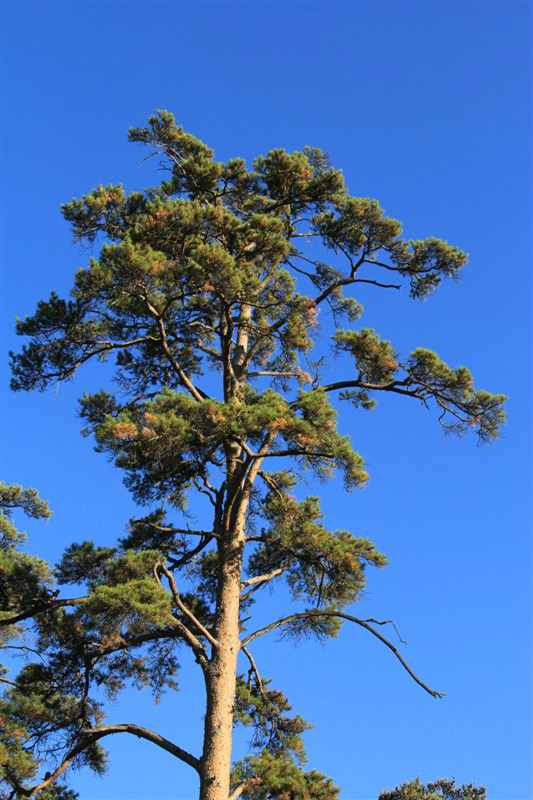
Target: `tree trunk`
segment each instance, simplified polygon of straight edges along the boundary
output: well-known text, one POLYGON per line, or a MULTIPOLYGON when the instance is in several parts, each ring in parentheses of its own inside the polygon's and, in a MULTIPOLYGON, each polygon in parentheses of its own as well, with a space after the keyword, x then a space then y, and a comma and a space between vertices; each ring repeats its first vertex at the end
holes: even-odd
MULTIPOLYGON (((242 486, 239 474, 239 460, 243 454, 241 448, 236 442, 226 445, 226 503, 223 515, 218 551, 220 561, 217 593, 215 634, 218 644, 213 650, 207 678, 207 696, 201 773, 200 778, 200 800, 228 800, 230 792, 230 780, 234 708, 236 684, 237 660, 240 649, 240 630, 239 626, 241 579, 245 539, 246 515, 251 485, 242 486)), ((248 305, 242 307, 237 342, 232 361, 231 378, 226 368, 224 372, 224 400, 240 403, 240 389, 243 379, 242 368, 248 345, 248 329, 244 322, 250 319, 251 309, 248 305)))
POLYGON ((229 542, 223 543, 219 551, 222 559, 217 600, 217 613, 216 636, 218 644, 213 653, 207 681, 207 697, 201 777, 200 800, 229 800, 233 718, 236 680, 237 660, 240 647, 239 632, 239 612, 242 562, 244 543, 244 529, 235 534, 229 542))

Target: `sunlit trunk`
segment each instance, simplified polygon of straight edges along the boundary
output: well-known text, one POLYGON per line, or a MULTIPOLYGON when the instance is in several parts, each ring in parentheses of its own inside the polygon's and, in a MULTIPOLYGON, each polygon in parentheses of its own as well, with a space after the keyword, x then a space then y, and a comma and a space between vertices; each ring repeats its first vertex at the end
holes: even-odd
POLYGON ((217 615, 216 636, 219 644, 214 650, 209 672, 202 766, 200 800, 225 800, 229 797, 232 741, 233 715, 235 696, 237 661, 240 646, 239 635, 239 604, 244 533, 233 535, 233 541, 223 545, 220 550, 224 562, 221 566, 217 602, 217 615))

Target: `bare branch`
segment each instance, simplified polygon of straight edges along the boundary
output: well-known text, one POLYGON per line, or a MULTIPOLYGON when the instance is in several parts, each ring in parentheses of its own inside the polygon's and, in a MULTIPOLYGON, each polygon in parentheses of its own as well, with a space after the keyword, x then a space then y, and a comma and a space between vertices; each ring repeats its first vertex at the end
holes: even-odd
MULTIPOLYGON (((265 458, 274 457, 297 456, 303 456, 331 459, 335 458, 333 454, 319 451, 311 451, 295 448, 262 452, 261 450, 257 453, 254 452, 244 443, 239 442, 251 460, 259 460, 262 462, 265 458)), ((260 471, 256 470, 256 474, 260 471)))
POLYGON ((127 638, 121 638, 111 644, 98 646, 87 652, 86 656, 88 660, 98 659, 109 654, 134 647, 137 647, 149 642, 156 641, 160 639, 181 639, 190 644, 185 637, 183 629, 177 626, 162 628, 157 630, 127 638))
POLYGON ((373 384, 357 379, 353 380, 341 381, 335 383, 317 387, 326 392, 354 388, 361 388, 373 391, 388 391, 408 396, 415 397, 419 399, 424 399, 414 390, 405 389, 401 387, 406 385, 406 380, 402 381, 392 381, 385 384, 373 384))
POLYGON ((176 360, 169 346, 166 330, 161 315, 145 295, 144 299, 148 309, 156 321, 160 332, 162 347, 167 359, 178 376, 181 382, 188 390, 191 395, 199 402, 203 402, 207 395, 196 388, 187 376, 176 360))
POLYGON ((263 371, 256 371, 247 373, 248 377, 265 377, 263 376, 272 377, 297 377, 298 373, 294 371, 271 371, 265 370, 263 371))
POLYGON ((397 290, 401 290, 401 285, 391 284, 384 284, 374 280, 366 279, 357 279, 352 282, 355 283, 362 283, 371 284, 377 286, 381 288, 392 288, 397 290))
POLYGON ((369 631, 387 646, 391 650, 414 681, 433 697, 440 698, 444 696, 443 692, 436 691, 431 689, 418 678, 405 661, 395 646, 365 620, 360 619, 339 611, 329 611, 313 610, 313 611, 297 613, 278 620, 258 630, 244 638, 241 643, 242 648, 258 637, 268 632, 284 625, 294 620, 325 616, 334 617, 350 621, 363 627, 369 631))
POLYGON ((214 647, 218 647, 218 641, 201 623, 185 605, 180 597, 174 577, 172 574, 161 561, 158 566, 165 575, 169 583, 173 597, 178 607, 182 612, 207 639, 214 647))
POLYGON ((150 741, 158 746, 186 763, 199 773, 201 764, 199 759, 155 732, 134 724, 121 724, 117 725, 105 726, 87 731, 83 731, 84 734, 99 738, 117 733, 124 732, 132 734, 140 738, 150 741))
POLYGON ((177 528, 173 526, 163 526, 149 520, 143 520, 144 523, 157 530, 163 532, 174 533, 186 535, 190 535, 204 537, 210 537, 217 538, 217 534, 212 531, 202 531, 192 530, 189 528, 177 528))
POLYGON ((269 581, 275 577, 283 573, 289 567, 285 566, 272 571, 271 573, 252 577, 246 580, 241 583, 241 589, 251 585, 259 583, 265 583, 269 581))
POLYGON ((250 669, 249 674, 254 674, 256 678, 258 688, 261 694, 264 695, 264 690, 261 678, 255 661, 253 657, 249 651, 245 646, 240 647, 244 653, 247 657, 250 663, 250 669))

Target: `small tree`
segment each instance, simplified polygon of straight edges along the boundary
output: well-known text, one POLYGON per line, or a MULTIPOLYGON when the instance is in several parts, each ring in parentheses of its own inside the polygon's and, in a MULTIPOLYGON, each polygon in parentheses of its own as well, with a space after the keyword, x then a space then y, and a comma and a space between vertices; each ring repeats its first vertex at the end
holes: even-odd
POLYGON ((466 784, 459 786, 455 786, 455 780, 448 780, 440 779, 433 783, 428 783, 426 787, 419 778, 410 782, 406 782, 401 786, 391 791, 385 791, 380 793, 379 800, 486 800, 486 792, 485 787, 478 787, 473 784, 466 784))
POLYGON ((97 547, 90 542, 70 545, 56 571, 59 584, 84 584, 87 596, 72 601, 49 598, 30 607, 48 664, 29 664, 6 693, 10 713, 24 725, 24 749, 36 759, 53 751, 60 756, 42 781, 30 786, 14 769, 4 778, 16 794, 29 797, 50 788, 69 765, 85 763, 100 771, 105 760, 100 741, 111 734, 131 733, 155 744, 198 771, 201 800, 334 799, 338 791, 324 775, 304 771, 301 735, 308 726, 260 674, 249 645, 275 628, 293 637, 332 638, 345 620, 364 628, 390 648, 410 674, 431 696, 440 696, 418 678, 373 621, 347 613, 365 585, 365 565, 384 566, 385 558, 368 539, 324 526, 318 498, 298 495, 297 482, 305 471, 324 481, 339 471, 347 491, 363 486, 368 477, 362 458, 337 428, 331 397, 339 396, 357 408, 370 410, 381 392, 413 398, 436 410, 446 432, 476 431, 480 442, 493 440, 503 419, 503 396, 476 390, 466 367, 450 368, 433 352, 420 348, 404 358, 373 330, 355 326, 363 308, 344 292, 362 283, 388 290, 408 283, 412 298, 425 299, 446 277, 457 278, 466 254, 438 239, 405 240, 398 221, 385 216, 377 201, 352 197, 322 151, 311 148, 291 154, 278 149, 256 159, 250 172, 241 158, 218 164, 207 146, 177 126, 170 113, 160 111, 145 127, 130 130, 130 141, 146 144, 161 157, 169 177, 155 188, 126 195, 120 186, 102 186, 62 207, 78 242, 104 239, 99 256, 78 272, 69 301, 54 294, 16 328, 31 341, 12 357, 14 390, 42 389, 71 377, 84 362, 116 355, 116 391, 83 396, 80 413, 100 452, 107 453, 125 473, 125 482, 138 502, 149 507, 148 515, 130 521, 128 533, 115 546, 97 547), (174 684, 178 644, 191 651, 205 682, 205 732, 202 752, 195 757, 174 743, 133 723, 104 725, 102 708, 90 693, 96 685, 116 694, 127 680, 150 685, 156 694, 174 684), (246 634, 241 627, 263 589, 284 580, 298 605, 285 616, 246 634), (318 313, 324 307, 331 312, 334 356, 345 361, 344 379, 328 383, 323 352, 314 356, 313 337, 319 336, 318 313), (232 729, 238 723, 252 728, 252 754, 231 767, 232 729), (210 510, 212 522, 205 530, 190 529, 186 509, 190 496, 210 510), (53 726, 45 710, 57 685, 69 699, 68 710, 56 709, 53 726), (248 674, 238 672, 239 653, 248 661, 248 674))
MULTIPOLYGON (((40 498, 36 490, 0 483, 0 650, 21 655, 38 653, 29 646, 25 629, 20 623, 53 604, 56 609, 60 603, 52 590, 53 578, 50 568, 44 561, 20 551, 19 546, 26 541, 26 536, 15 527, 11 518, 13 511, 18 508, 31 518, 48 519, 51 515, 47 503, 40 498)), ((14 709, 22 700, 19 693, 24 691, 24 678, 14 681, 6 677, 9 671, 4 665, 0 664, 0 683, 13 689, 12 694, 19 697, 12 706, 8 697, 0 702, 0 774, 7 785, 18 785, 22 779, 34 779, 38 765, 26 745, 31 736, 30 730, 23 727, 24 723, 14 709)), ((43 800, 75 800, 76 794, 57 783, 40 793, 43 800)), ((41 716, 48 716, 48 725, 53 721, 54 706, 50 702, 47 709, 41 708, 41 716)), ((10 793, 0 792, 0 798, 14 797, 15 791, 10 793)), ((26 709, 36 710, 30 699, 26 709)))

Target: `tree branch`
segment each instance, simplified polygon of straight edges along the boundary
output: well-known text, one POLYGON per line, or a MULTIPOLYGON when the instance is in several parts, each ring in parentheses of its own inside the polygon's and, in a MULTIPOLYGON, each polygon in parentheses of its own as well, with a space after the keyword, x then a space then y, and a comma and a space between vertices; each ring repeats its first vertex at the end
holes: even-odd
POLYGON ((253 657, 249 651, 245 646, 240 647, 244 653, 247 657, 250 663, 250 669, 249 673, 253 673, 255 675, 258 687, 261 694, 264 695, 264 691, 262 681, 257 666, 253 657))
POLYGON ((327 392, 343 389, 356 388, 366 389, 372 391, 388 391, 420 399, 424 399, 415 391, 400 388, 407 382, 403 381, 392 381, 386 384, 373 384, 362 381, 356 378, 355 380, 341 381, 323 386, 315 387, 327 392))
POLYGON ((201 623, 185 605, 181 600, 174 577, 172 574, 162 562, 159 562, 158 567, 166 576, 170 586, 173 597, 178 607, 182 612, 205 637, 214 647, 218 647, 218 641, 201 623))
POLYGON ((126 732, 151 742, 178 758, 193 768, 200 774, 201 765, 200 760, 160 735, 145 728, 132 724, 119 724, 81 731, 84 738, 68 752, 65 758, 55 771, 39 784, 29 789, 17 787, 18 792, 29 798, 34 796, 57 780, 65 771, 76 757, 92 744, 104 737, 117 733, 126 732))
POLYGON ((241 589, 246 587, 258 583, 262 583, 266 582, 283 573, 288 567, 281 567, 268 574, 261 575, 257 576, 247 579, 241 583, 241 589))
POLYGON ((366 279, 355 279, 352 283, 362 283, 371 284, 377 286, 381 288, 391 288, 399 290, 401 289, 401 285, 391 284, 384 284, 374 280, 366 279))
POLYGON ((208 396, 196 388, 187 376, 174 357, 169 346, 165 327, 161 316, 157 310, 150 302, 146 296, 144 298, 147 307, 157 323, 160 333, 163 350, 169 362, 178 376, 182 384, 187 388, 189 392, 198 402, 202 402, 208 396))
POLYGON ((162 532, 175 533, 186 535, 191 535, 203 537, 210 537, 217 538, 217 534, 212 531, 202 531, 192 530, 189 528, 177 528, 173 526, 163 526, 149 520, 139 520, 157 530, 162 532))
POLYGON ((160 639, 182 639, 189 643, 185 638, 183 630, 177 627, 167 627, 132 637, 128 639, 121 638, 119 641, 109 645, 97 647, 87 652, 86 657, 91 660, 98 659, 102 657, 121 650, 126 650, 132 647, 137 647, 149 642, 156 641, 160 639))
MULTIPOLYGON (((360 619, 339 611, 327 611, 313 610, 315 611, 297 613, 278 620, 258 630, 244 638, 241 643, 242 648, 258 637, 268 632, 284 625, 294 620, 325 616, 334 617, 347 620, 355 623, 368 630, 388 647, 398 659, 404 668, 418 685, 420 685, 427 693, 436 698, 440 698, 444 696, 443 692, 436 691, 431 689, 418 678, 405 661, 395 646, 380 633, 369 624, 369 621, 360 619)), ((384 622, 376 624, 386 624, 384 622)))
POLYGON ((262 784, 262 779, 258 777, 254 777, 248 779, 239 785, 232 793, 227 800, 238 800, 247 788, 254 785, 258 785, 262 784))
POLYGON ((200 760, 185 750, 155 732, 134 724, 120 724, 118 725, 105 726, 87 731, 83 731, 83 733, 99 739, 108 735, 123 732, 129 733, 153 743, 189 765, 199 772, 201 767, 200 760))
POLYGON ((63 607, 78 605, 86 600, 88 596, 83 597, 59 600, 51 599, 40 604, 20 612, 10 617, 6 617, 0 618, 0 627, 8 626, 32 617, 37 614, 63 607))

